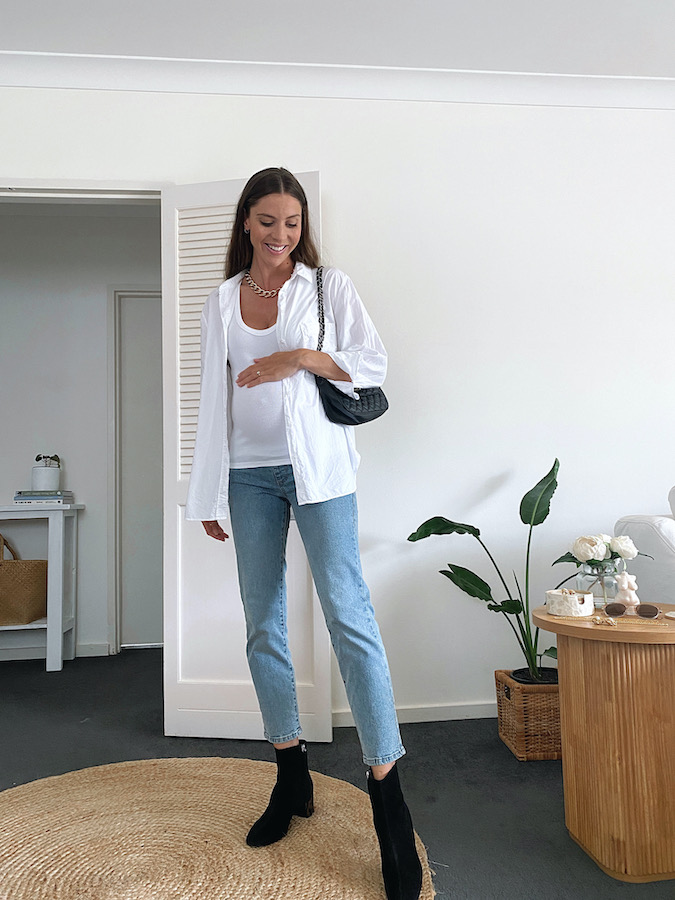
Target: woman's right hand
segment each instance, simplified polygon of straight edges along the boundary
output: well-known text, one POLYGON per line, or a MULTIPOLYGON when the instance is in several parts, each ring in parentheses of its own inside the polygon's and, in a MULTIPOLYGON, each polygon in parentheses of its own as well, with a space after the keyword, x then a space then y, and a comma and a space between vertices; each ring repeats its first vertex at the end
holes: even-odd
POLYGON ((201 521, 208 536, 220 541, 225 541, 229 536, 222 528, 217 520, 201 521))

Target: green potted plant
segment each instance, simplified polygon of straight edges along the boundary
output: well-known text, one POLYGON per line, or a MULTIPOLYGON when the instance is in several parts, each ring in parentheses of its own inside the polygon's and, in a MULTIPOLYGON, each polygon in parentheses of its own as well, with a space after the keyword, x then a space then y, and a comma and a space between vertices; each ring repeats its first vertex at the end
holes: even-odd
POLYGON ((551 469, 522 499, 520 505, 520 520, 529 528, 525 557, 524 581, 522 585, 514 571, 511 587, 482 539, 478 527, 437 516, 425 521, 407 540, 415 542, 433 535, 467 534, 475 538, 484 550, 507 598, 501 600, 495 599, 490 584, 473 572, 452 562, 441 573, 468 595, 484 601, 490 611, 503 615, 513 632, 527 664, 524 668, 508 672, 497 670, 496 679, 500 736, 520 759, 543 759, 560 758, 559 713, 557 690, 557 669, 540 665, 542 657, 558 658, 555 646, 538 652, 539 628, 534 629, 530 617, 530 565, 533 528, 545 521, 549 514, 551 498, 556 489, 559 464, 557 458, 551 469), (545 713, 545 722, 538 721, 533 709, 537 703, 545 713), (522 734, 528 719, 536 733, 531 737, 522 734), (511 699, 517 702, 518 709, 511 709, 511 699), (540 698, 528 704, 528 696, 540 698), (540 739, 542 729, 545 733, 542 745, 540 739), (509 723, 502 720, 509 713, 509 723))

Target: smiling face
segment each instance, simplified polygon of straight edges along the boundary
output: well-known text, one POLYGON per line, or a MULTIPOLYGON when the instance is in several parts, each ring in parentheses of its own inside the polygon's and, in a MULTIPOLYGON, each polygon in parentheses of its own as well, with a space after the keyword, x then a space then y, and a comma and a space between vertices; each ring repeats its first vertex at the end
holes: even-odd
POLYGON ((288 194, 270 194, 263 197, 251 207, 249 213, 244 222, 244 228, 250 230, 250 239, 253 250, 253 260, 252 267, 260 267, 266 269, 292 265, 291 254, 300 240, 302 224, 302 208, 300 202, 294 197, 288 194))

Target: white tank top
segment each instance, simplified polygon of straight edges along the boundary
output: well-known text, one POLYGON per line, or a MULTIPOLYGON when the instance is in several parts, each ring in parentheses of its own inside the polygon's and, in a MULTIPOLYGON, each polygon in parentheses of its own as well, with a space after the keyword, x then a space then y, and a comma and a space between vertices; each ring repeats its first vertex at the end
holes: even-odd
POLYGON ((230 397, 230 409, 232 425, 230 440, 230 464, 232 468, 248 468, 290 464, 283 409, 282 381, 265 382, 249 388, 236 385, 236 378, 240 372, 252 365, 255 358, 261 358, 279 351, 276 323, 269 328, 260 330, 249 327, 242 319, 240 301, 238 301, 228 329, 228 360, 232 373, 230 397))

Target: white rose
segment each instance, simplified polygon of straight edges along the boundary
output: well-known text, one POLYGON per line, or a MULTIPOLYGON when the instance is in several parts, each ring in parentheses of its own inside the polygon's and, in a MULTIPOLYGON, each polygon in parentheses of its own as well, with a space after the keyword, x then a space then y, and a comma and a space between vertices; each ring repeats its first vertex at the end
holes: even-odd
POLYGON ((574 543, 572 547, 572 553, 576 559, 582 562, 587 562, 590 560, 596 560, 601 561, 610 556, 610 552, 607 544, 600 535, 594 535, 592 536, 580 536, 574 543))
POLYGON ((601 534, 596 537, 598 537, 604 542, 609 545, 612 539, 612 536, 605 534, 601 534))
POLYGON ((624 535, 616 537, 613 537, 610 542, 610 550, 618 554, 623 559, 633 559, 638 555, 638 551, 630 537, 624 535))

